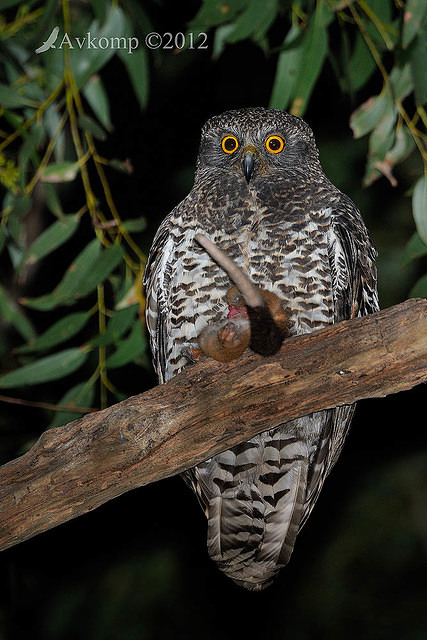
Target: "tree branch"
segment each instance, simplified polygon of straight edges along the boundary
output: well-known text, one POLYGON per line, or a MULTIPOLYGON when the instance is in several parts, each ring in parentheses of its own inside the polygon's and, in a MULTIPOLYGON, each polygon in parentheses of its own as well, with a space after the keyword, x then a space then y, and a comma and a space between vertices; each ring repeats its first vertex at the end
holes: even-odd
POLYGON ((278 354, 268 358, 248 354, 226 365, 209 360, 188 369, 168 383, 59 428, 46 431, 28 453, 0 468, 0 549, 4 549, 95 508, 129 490, 178 473, 256 434, 290 420, 318 410, 351 403, 364 398, 381 397, 407 389, 427 380, 427 300, 411 300, 370 316, 343 322, 320 331, 288 339, 278 354))

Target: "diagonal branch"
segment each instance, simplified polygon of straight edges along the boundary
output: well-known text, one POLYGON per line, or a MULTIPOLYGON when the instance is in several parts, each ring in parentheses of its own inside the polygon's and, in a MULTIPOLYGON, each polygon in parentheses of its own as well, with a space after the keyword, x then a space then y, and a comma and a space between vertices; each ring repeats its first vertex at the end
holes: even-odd
POLYGON ((408 389, 427 380, 427 300, 411 300, 370 316, 347 321, 320 331, 287 339, 278 355, 267 358, 248 354, 226 365, 209 360, 188 369, 170 382, 96 413, 92 413, 65 426, 45 432, 29 452, 0 468, 0 549, 4 549, 89 511, 129 490, 181 472, 197 463, 279 424, 314 411, 354 402, 363 398, 380 397, 408 389))

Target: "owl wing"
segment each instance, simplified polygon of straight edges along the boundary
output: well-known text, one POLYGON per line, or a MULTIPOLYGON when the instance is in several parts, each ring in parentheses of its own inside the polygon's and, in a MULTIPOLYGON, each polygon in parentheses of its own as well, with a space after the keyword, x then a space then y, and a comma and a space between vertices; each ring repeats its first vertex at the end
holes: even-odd
MULTIPOLYGON (((334 321, 339 322, 348 319, 372 313, 379 309, 375 260, 376 252, 359 212, 350 199, 342 194, 341 206, 332 212, 329 236, 329 254, 334 302, 334 321)), ((355 405, 344 405, 331 410, 313 463, 308 477, 307 490, 301 526, 305 523, 319 495, 325 479, 339 457, 355 411, 355 405)))
POLYGON ((377 254, 359 212, 351 200, 342 194, 341 206, 332 214, 329 238, 329 257, 331 269, 335 314, 335 322, 373 313, 379 309, 375 260, 377 254))
POLYGON ((172 212, 164 221, 158 230, 154 239, 148 258, 144 274, 143 281, 146 291, 146 320, 153 360, 153 364, 159 379, 159 383, 165 382, 167 365, 166 358, 167 325, 168 311, 168 294, 172 272, 172 255, 175 249, 175 241, 170 232, 172 212))

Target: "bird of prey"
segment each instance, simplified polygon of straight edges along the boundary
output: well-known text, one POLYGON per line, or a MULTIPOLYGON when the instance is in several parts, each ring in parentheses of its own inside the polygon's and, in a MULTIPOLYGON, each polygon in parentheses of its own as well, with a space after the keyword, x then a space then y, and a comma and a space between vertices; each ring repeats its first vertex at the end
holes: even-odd
MULTIPOLYGON (((226 273, 194 239, 201 233, 217 245, 263 290, 271 291, 284 300, 291 335, 309 332, 343 320, 378 311, 375 258, 376 253, 356 204, 329 181, 321 166, 312 130, 302 119, 275 109, 251 108, 225 112, 208 120, 202 130, 194 184, 189 194, 163 221, 153 241, 144 278, 147 301, 146 316, 154 364, 160 383, 169 380, 189 364, 188 348, 197 348, 197 337, 206 326, 227 317, 226 293, 233 283, 226 273)), ((354 406, 343 406, 295 419, 263 433, 200 464, 185 473, 185 478, 194 490, 208 519, 208 553, 222 571, 238 584, 253 591, 265 588, 290 558, 298 532, 307 519, 319 495, 325 479, 340 454, 354 411, 354 406)))

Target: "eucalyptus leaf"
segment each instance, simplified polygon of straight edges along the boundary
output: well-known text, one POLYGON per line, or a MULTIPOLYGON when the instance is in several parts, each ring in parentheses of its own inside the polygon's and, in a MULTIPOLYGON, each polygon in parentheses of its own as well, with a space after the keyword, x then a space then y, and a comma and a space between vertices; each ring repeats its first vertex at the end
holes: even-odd
POLYGON ((149 67, 147 54, 143 46, 130 53, 124 50, 119 50, 119 56, 125 66, 133 87, 134 92, 138 100, 141 109, 144 109, 147 105, 149 90, 149 67))
POLYGON ((44 192, 46 199, 46 203, 50 211, 57 217, 63 218, 64 216, 62 205, 55 185, 45 182, 44 185, 44 192))
POLYGON ((100 122, 108 131, 112 130, 109 101, 106 92, 99 75, 93 74, 88 80, 84 86, 82 92, 93 112, 100 122))
POLYGON ((218 59, 223 52, 226 45, 228 36, 234 29, 233 23, 228 23, 218 26, 215 30, 214 35, 212 57, 214 60, 218 59))
POLYGON ((386 111, 380 121, 371 134, 369 142, 369 149, 370 155, 382 160, 387 152, 393 144, 395 139, 395 126, 398 113, 396 106, 392 102, 390 109, 386 111))
POLYGON ((406 0, 402 31, 402 46, 404 49, 408 47, 417 34, 421 31, 422 27, 427 15, 427 3, 423 0, 406 0))
POLYGON ((126 17, 118 5, 110 8, 105 21, 101 26, 97 20, 91 23, 87 32, 77 35, 71 42, 73 47, 70 51, 70 61, 74 77, 79 88, 83 87, 92 75, 98 72, 118 50, 115 46, 119 39, 125 37, 126 23, 126 17), (104 38, 103 43, 109 41, 113 46, 100 46, 100 38, 104 38), (75 38, 79 38, 78 42, 75 38))
POLYGON ((427 26, 424 26, 423 32, 418 35, 411 47, 410 67, 414 84, 415 96, 415 101, 417 105, 422 106, 427 102, 427 49, 426 45, 427 35, 427 26))
POLYGON ((54 157, 57 162, 63 162, 65 157, 66 142, 65 135, 63 130, 58 133, 59 130, 61 118, 56 104, 52 104, 44 111, 44 118, 43 122, 50 139, 54 138, 56 135, 56 140, 54 148, 54 157))
POLYGON ((259 30, 268 28, 277 15, 278 9, 277 0, 265 0, 261 2, 258 0, 250 0, 247 5, 245 10, 235 19, 233 31, 227 37, 227 42, 234 43, 244 39, 255 33, 259 30))
POLYGON ((283 49, 279 54, 272 94, 269 103, 270 108, 286 109, 288 107, 294 88, 300 63, 303 42, 301 37, 302 33, 301 29, 297 26, 292 26, 285 39, 283 45, 283 49))
POLYGON ((97 336, 95 339, 91 340, 91 346, 107 345, 117 343, 120 338, 128 331, 133 324, 138 323, 139 325, 139 320, 137 317, 138 307, 137 303, 133 305, 116 311, 108 323, 106 332, 97 336))
POLYGON ((40 384, 46 382, 62 378, 76 371, 86 360, 89 354, 89 350, 82 348, 72 348, 48 356, 9 372, 0 376, 0 388, 9 388, 40 384))
POLYGON ((133 328, 128 338, 125 339, 119 342, 116 350, 112 355, 107 358, 107 368, 117 368, 134 361, 145 353, 146 343, 141 323, 137 323, 133 328))
POLYGON ((303 115, 308 105, 308 102, 315 84, 323 66, 328 50, 328 26, 333 18, 333 14, 326 3, 321 1, 317 5, 308 27, 307 33, 304 38, 303 46, 299 64, 298 73, 293 94, 292 113, 299 116, 303 115))
POLYGON ((414 297, 427 298, 427 274, 423 275, 414 285, 409 293, 409 297, 412 298, 414 297))
POLYGON ((66 316, 62 318, 55 323, 41 335, 30 340, 28 344, 17 349, 18 353, 38 352, 49 349, 62 343, 79 333, 89 320, 90 314, 83 312, 78 312, 66 316))
POLYGON ((67 270, 63 278, 56 288, 50 293, 40 297, 31 299, 26 298, 21 301, 28 306, 41 310, 49 310, 61 305, 74 303, 76 299, 86 296, 96 288, 98 284, 102 283, 118 265, 122 259, 124 252, 122 245, 115 244, 106 249, 101 250, 101 246, 98 240, 94 239, 80 254, 67 270))
POLYGON ((387 151, 385 158, 390 164, 395 164, 405 159, 415 147, 415 142, 406 124, 404 124, 398 128, 396 132, 395 142, 392 148, 387 151))
POLYGON ((417 231, 422 241, 427 244, 427 176, 422 176, 416 183, 413 193, 412 201, 413 213, 417 231))
POLYGON ((418 233, 415 232, 410 239, 406 245, 402 255, 401 263, 403 267, 407 266, 414 260, 421 257, 427 255, 427 246, 421 239, 418 233))
POLYGON ((20 90, 16 89, 0 83, 0 104, 3 108, 7 108, 11 109, 26 106, 31 106, 36 107, 37 105, 20 90))
POLYGON ((394 97, 402 101, 413 91, 414 85, 409 62, 402 67, 395 65, 390 75, 390 83, 393 91, 394 97))
POLYGON ((7 326, 13 326, 24 339, 29 340, 35 336, 35 330, 31 323, 19 307, 17 303, 8 292, 5 288, 0 285, 0 316, 3 324, 7 326))
POLYGON ((394 106, 393 100, 391 96, 387 91, 381 94, 370 98, 365 102, 351 115, 350 124, 355 138, 359 138, 370 132, 377 127, 388 110, 393 110, 394 106))
POLYGON ((93 135, 93 137, 99 140, 104 141, 107 139, 107 135, 104 129, 96 122, 86 114, 81 113, 78 118, 78 123, 81 129, 88 132, 93 135))
POLYGON ((42 182, 55 183, 60 183, 73 181, 79 173, 80 168, 78 162, 62 162, 50 164, 38 170, 42 182))
POLYGON ((200 29, 207 29, 232 21, 236 15, 250 4, 250 0, 229 0, 229 2, 224 2, 224 0, 205 0, 202 4, 198 12, 188 25, 189 28, 193 30, 200 29))
POLYGON ((23 256, 19 270, 23 267, 32 264, 48 255, 59 247, 72 237, 78 228, 80 220, 76 213, 75 214, 64 215, 61 219, 56 221, 51 225, 32 243, 23 256))
POLYGON ((32 158, 34 166, 38 165, 37 149, 44 141, 46 133, 42 123, 36 121, 31 128, 28 133, 24 136, 24 140, 19 152, 19 162, 20 176, 22 184, 22 188, 25 188, 25 182, 27 179, 27 168, 30 161, 32 158))
POLYGON ((124 229, 128 232, 133 233, 140 232, 144 231, 147 227, 147 221, 145 217, 137 218, 126 220, 123 224, 124 229))
POLYGON ((376 68, 376 62, 362 34, 359 31, 356 36, 353 53, 349 61, 347 70, 348 74, 348 80, 353 90, 356 91, 363 87, 376 68))

